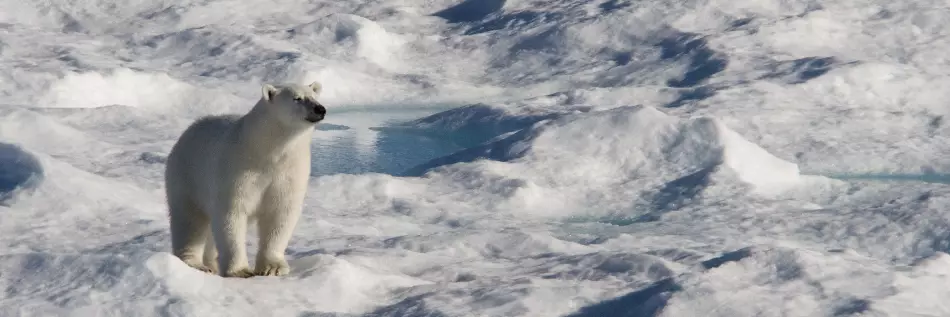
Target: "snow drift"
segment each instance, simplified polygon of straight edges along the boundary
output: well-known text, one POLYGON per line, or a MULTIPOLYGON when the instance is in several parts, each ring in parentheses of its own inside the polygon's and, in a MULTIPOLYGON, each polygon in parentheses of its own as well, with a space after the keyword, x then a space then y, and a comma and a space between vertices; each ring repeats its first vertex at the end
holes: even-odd
MULTIPOLYGON (((506 134, 492 141, 429 162, 410 170, 409 174, 431 173, 430 177, 451 178, 467 173, 490 174, 504 182, 517 182, 541 192, 556 193, 561 207, 589 211, 591 207, 613 200, 649 200, 651 196, 640 193, 654 191, 653 203, 666 205, 673 202, 662 202, 665 191, 682 191, 677 199, 683 199, 685 191, 698 200, 707 186, 723 189, 733 186, 747 186, 753 193, 778 194, 782 189, 799 184, 800 176, 796 165, 773 156, 714 119, 704 117, 685 120, 670 116, 652 107, 628 106, 599 111, 561 115, 556 118, 539 120, 530 126, 506 134), (506 162, 502 164, 487 162, 481 159, 506 162)), ((445 116, 456 116, 457 111, 449 111, 445 116)))

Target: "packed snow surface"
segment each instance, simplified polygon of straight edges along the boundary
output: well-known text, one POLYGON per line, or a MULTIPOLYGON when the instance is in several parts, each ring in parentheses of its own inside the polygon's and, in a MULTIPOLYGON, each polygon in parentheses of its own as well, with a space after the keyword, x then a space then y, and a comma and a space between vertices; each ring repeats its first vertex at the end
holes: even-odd
MULTIPOLYGON (((376 0, 266 1, 262 0, 144 1, 0 0, 0 316, 627 316, 950 316, 950 126, 945 119, 950 113, 950 12, 945 1, 815 0, 376 0), (307 82, 321 81, 329 118, 318 126, 313 139, 313 172, 303 214, 288 251, 292 275, 230 280, 191 269, 171 255, 162 177, 165 156, 189 122, 204 115, 247 112, 260 96, 262 83, 307 82)), ((256 232, 251 232, 248 252, 256 253, 256 232)))

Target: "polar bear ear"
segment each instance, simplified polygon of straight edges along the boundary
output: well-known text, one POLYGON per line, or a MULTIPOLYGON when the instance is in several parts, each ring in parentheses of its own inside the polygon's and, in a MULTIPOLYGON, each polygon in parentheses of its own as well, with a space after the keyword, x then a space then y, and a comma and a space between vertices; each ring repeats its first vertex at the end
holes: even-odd
POLYGON ((319 82, 315 81, 308 86, 314 91, 314 94, 318 96, 319 96, 322 91, 322 86, 319 82))
POLYGON ((274 86, 270 84, 264 84, 262 87, 262 91, 263 99, 268 102, 272 101, 278 92, 278 89, 274 86))

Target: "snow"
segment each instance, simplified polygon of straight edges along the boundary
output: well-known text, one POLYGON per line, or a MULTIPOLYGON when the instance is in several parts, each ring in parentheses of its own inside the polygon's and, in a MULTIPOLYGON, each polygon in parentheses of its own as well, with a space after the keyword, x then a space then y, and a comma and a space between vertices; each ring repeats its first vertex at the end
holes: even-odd
MULTIPOLYGON (((941 1, 687 0, 564 0, 304 1, 217 0, 201 1, 0 1, 0 290, 0 316, 671 316, 950 316, 944 301, 950 268, 950 174, 947 94, 950 15, 941 1), (302 218, 286 253, 293 271, 289 276, 227 279, 192 270, 170 254, 162 176, 166 154, 186 125, 202 115, 246 112, 260 96, 262 82, 323 82, 328 119, 317 127, 312 144, 313 170, 302 218)), ((256 253, 256 232, 250 231, 248 251, 256 253)))

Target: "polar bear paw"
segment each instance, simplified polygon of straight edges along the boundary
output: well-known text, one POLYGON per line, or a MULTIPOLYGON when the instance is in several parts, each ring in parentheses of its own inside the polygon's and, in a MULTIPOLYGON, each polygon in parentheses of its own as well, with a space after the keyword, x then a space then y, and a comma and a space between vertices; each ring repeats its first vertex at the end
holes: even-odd
POLYGON ((213 263, 205 262, 205 264, 203 266, 209 271, 205 271, 213 274, 218 274, 218 268, 217 263, 213 263))
POLYGON ((247 278, 253 277, 255 275, 250 269, 245 267, 245 268, 238 269, 229 271, 224 273, 223 277, 247 278))
POLYGON ((266 276, 280 276, 288 274, 290 270, 288 263, 283 259, 267 259, 258 264, 255 270, 255 275, 266 276))
POLYGON ((183 261, 184 263, 190 267, 203 272, 211 274, 216 274, 216 270, 214 268, 206 266, 200 261, 183 261))

